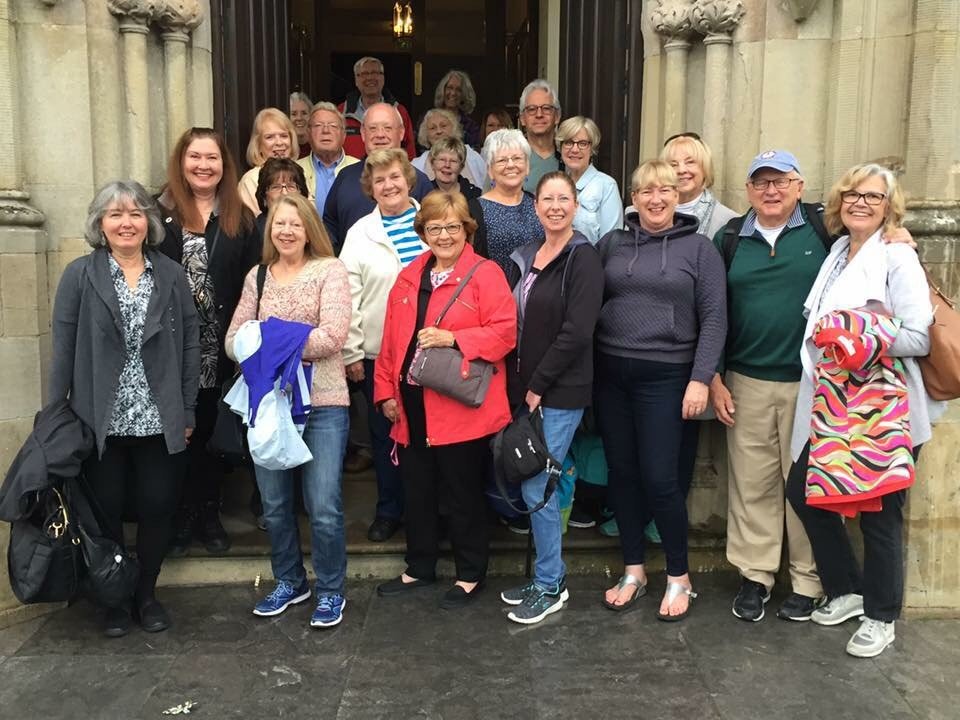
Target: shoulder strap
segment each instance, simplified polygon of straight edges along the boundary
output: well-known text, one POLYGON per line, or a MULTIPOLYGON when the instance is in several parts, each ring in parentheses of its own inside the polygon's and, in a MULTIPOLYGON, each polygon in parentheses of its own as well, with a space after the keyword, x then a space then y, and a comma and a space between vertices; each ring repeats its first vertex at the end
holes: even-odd
POLYGON ((820 238, 826 249, 829 253, 835 239, 830 234, 827 230, 823 221, 824 207, 822 203, 804 203, 803 208, 806 214, 808 222, 820 238))
POLYGON ((256 282, 257 292, 257 310, 256 314, 259 318, 259 310, 260 302, 263 292, 266 277, 267 265, 263 264, 259 264, 258 266, 256 282))
POLYGON ((438 326, 446 313, 453 304, 480 265, 487 261, 482 259, 470 268, 458 285, 449 299, 440 312, 435 321, 434 325, 438 326))
POLYGON ((739 242, 739 234, 745 220, 745 216, 738 216, 728 221, 724 228, 724 232, 722 240, 722 253, 726 270, 729 271, 739 242))

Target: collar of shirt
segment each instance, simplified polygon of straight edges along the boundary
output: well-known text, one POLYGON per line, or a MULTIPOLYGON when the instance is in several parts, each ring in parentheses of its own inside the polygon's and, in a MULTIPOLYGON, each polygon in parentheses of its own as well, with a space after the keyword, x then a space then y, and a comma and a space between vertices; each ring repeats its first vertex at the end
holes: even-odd
POLYGON ((576 183, 576 188, 578 192, 582 192, 585 187, 590 183, 599 172, 591 162, 584 171, 580 178, 576 183))
MULTIPOLYGON (((108 254, 108 261, 112 279, 116 279, 123 276, 123 270, 112 254, 108 254)), ((149 258, 144 253, 144 266, 145 272, 149 270, 152 274, 152 264, 149 258)))
POLYGON ((329 165, 323 163, 316 155, 311 152, 310 158, 311 156, 315 170, 319 171, 324 170, 328 172, 334 171, 339 163, 345 158, 345 153, 341 148, 341 152, 338 158, 329 165))
MULTIPOLYGON (((757 222, 757 215, 755 210, 751 208, 747 215, 739 234, 740 237, 749 237, 753 236, 756 230, 757 222)), ((786 224, 786 229, 793 229, 804 225, 806 221, 803 216, 801 208, 801 202, 798 201, 786 224)))

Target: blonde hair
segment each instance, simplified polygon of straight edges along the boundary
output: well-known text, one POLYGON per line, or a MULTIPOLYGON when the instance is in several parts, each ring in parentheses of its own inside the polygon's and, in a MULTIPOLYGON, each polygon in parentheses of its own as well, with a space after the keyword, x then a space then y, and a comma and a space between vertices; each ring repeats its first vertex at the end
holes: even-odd
POLYGON ((688 136, 677 136, 668 141, 661 151, 659 159, 669 163, 674 157, 685 151, 699 164, 704 178, 704 188, 710 188, 714 182, 714 174, 712 154, 709 148, 702 140, 688 136))
POLYGON ((678 183, 676 172, 670 164, 664 160, 654 159, 643 162, 633 173, 631 179, 631 192, 636 192, 654 186, 677 187, 678 183))
POLYGON ((389 168, 397 162, 400 166, 408 186, 408 193, 412 193, 417 183, 417 177, 416 170, 410 162, 406 151, 398 148, 382 148, 374 151, 367 156, 360 179, 362 191, 369 197, 373 198, 372 186, 373 182, 372 175, 374 171, 389 168))
POLYGON ((254 120, 246 152, 246 161, 252 166, 261 166, 265 161, 267 157, 261 148, 261 142, 263 131, 263 126, 266 122, 271 121, 277 124, 289 135, 289 148, 287 157, 293 160, 297 160, 299 155, 299 146, 297 140, 296 130, 288 115, 276 108, 268 107, 258 112, 254 120))
POLYGON ((890 169, 876 163, 863 163, 852 167, 835 183, 828 193, 824 213, 824 223, 828 231, 833 235, 842 234, 845 230, 841 217, 841 194, 854 189, 868 178, 878 176, 884 179, 886 186, 887 209, 884 219, 884 230, 889 232, 901 226, 905 213, 905 199, 894 174, 890 169))
POLYGON ((596 156, 601 138, 601 134, 599 128, 593 120, 587 117, 581 116, 574 116, 567 119, 560 123, 555 136, 555 143, 558 150, 560 150, 563 142, 574 137, 578 133, 582 130, 585 131, 591 143, 591 154, 596 156))
POLYGON ((262 263, 270 265, 278 260, 279 254, 272 240, 273 230, 273 221, 278 208, 286 205, 294 208, 303 224, 307 240, 304 252, 307 256, 317 258, 334 257, 333 247, 325 228, 318 215, 315 207, 311 201, 299 194, 284 194, 277 199, 267 213, 264 236, 262 255, 262 263))
POLYGON ((417 140, 421 146, 429 149, 431 145, 427 126, 430 120, 433 115, 440 115, 450 123, 451 127, 451 136, 461 140, 463 139, 463 131, 458 117, 450 111, 442 108, 432 108, 426 112, 419 128, 417 140))

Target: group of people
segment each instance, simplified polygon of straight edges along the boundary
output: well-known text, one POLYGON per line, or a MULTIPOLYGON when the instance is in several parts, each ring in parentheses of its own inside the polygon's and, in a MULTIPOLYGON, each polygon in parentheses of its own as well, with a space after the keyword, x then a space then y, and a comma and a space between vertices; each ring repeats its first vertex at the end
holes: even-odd
MULTIPOLYGON (((668 138, 660 157, 642 162, 632 175, 627 208, 615 180, 594 166, 601 133, 589 117, 562 118, 556 90, 536 79, 520 95, 518 130, 498 112, 474 122, 475 94, 464 72, 446 73, 419 135, 428 152, 416 157, 409 115, 384 89, 382 62, 364 57, 355 66, 357 93, 340 106, 292 95, 290 115, 267 108, 256 117, 242 179, 219 133, 198 127, 185 132, 171 154, 166 186, 155 201, 135 181, 109 183, 91 203, 85 234, 95 251, 69 265, 60 283, 53 312, 52 399, 66 398, 96 434, 97 448, 84 470, 118 537, 127 495, 136 503, 141 576, 134 598, 106 613, 106 633, 122 636, 136 617, 146 631, 163 630, 170 621, 154 590, 165 551, 198 528, 212 552, 229 546, 217 513, 224 468, 206 449, 224 384, 237 372, 238 336, 248 324, 276 318, 303 328, 299 360, 309 368, 309 411, 301 436, 313 459, 295 470, 255 466, 276 585, 252 612, 271 617, 315 595, 311 627, 334 627, 344 617, 346 561, 340 476, 348 437, 351 388, 365 396, 378 499, 369 538, 382 541, 406 524, 405 572, 377 587, 380 596, 395 596, 435 583, 441 535, 450 538, 457 575, 439 603, 449 610, 472 604, 485 588, 489 551, 485 489, 491 470, 489 439, 520 413, 542 413, 545 443, 553 458, 564 458, 586 412, 594 414, 609 468, 609 502, 619 527, 624 570, 599 600, 613 612, 632 610, 647 591, 645 528, 653 519, 662 539, 668 574, 656 618, 682 621, 697 595, 689 572, 686 506, 700 421, 710 409, 727 428, 730 487, 727 556, 743 578, 732 612, 747 622, 761 620, 787 542, 792 591, 777 613, 780 618, 830 625, 863 618, 846 649, 861 658, 877 655, 892 642, 902 599, 902 508, 906 485, 888 484, 890 464, 911 466, 939 408, 925 394, 915 358, 926 354, 932 310, 921 265, 901 224, 905 204, 894 174, 877 164, 860 164, 839 178, 823 206, 803 203, 804 180, 797 159, 784 149, 759 153, 746 171, 747 214, 727 209, 710 191, 714 173, 709 146, 692 132, 668 138), (496 369, 482 402, 475 408, 419 383, 412 369, 431 348, 456 348, 466 362, 490 362, 496 369), (836 457, 836 444, 855 455, 847 430, 854 416, 868 426, 895 406, 909 460, 877 443, 867 464, 836 457), (858 568, 830 482, 834 470, 863 491, 864 568, 858 568), (899 404, 881 403, 884 386, 865 399, 851 388, 879 362, 888 385, 902 385, 899 404), (297 482, 309 521, 315 588, 307 584, 295 511, 297 482), (884 344, 857 369, 836 346, 838 334, 849 342, 884 344)), ((561 609, 570 596, 561 552, 563 525, 556 493, 530 519, 537 557, 531 581, 501 593, 511 621, 530 625, 561 609)), ((546 471, 521 485, 528 507, 539 505, 548 480, 546 471)), ((266 332, 258 353, 276 352, 266 332)))

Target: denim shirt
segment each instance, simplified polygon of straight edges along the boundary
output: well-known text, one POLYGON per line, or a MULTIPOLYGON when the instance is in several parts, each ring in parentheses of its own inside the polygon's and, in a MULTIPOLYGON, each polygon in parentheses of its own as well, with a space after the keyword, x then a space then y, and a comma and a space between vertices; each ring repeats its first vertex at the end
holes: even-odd
POLYGON ((610 176, 600 172, 591 163, 576 183, 579 207, 574 218, 573 227, 580 232, 594 245, 610 230, 623 228, 623 203, 616 181, 610 176))

